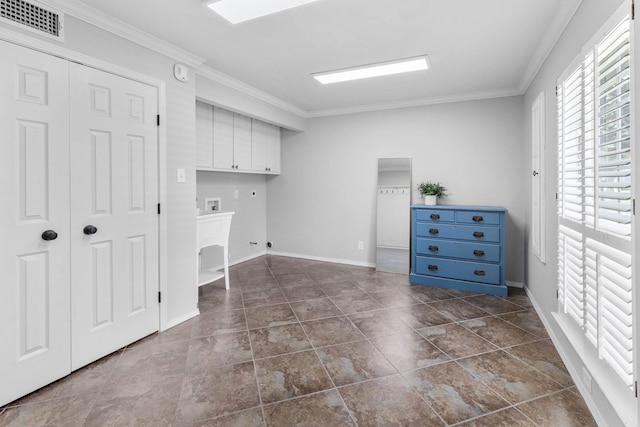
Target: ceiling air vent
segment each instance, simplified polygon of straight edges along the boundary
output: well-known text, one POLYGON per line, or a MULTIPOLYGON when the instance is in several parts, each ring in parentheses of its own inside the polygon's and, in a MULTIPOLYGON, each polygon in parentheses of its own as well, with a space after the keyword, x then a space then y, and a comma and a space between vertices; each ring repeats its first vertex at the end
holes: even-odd
POLYGON ((28 2, 20 0, 0 0, 0 18, 10 23, 24 27, 42 34, 43 33, 51 37, 58 39, 62 38, 62 23, 63 15, 55 11, 45 9, 28 2))

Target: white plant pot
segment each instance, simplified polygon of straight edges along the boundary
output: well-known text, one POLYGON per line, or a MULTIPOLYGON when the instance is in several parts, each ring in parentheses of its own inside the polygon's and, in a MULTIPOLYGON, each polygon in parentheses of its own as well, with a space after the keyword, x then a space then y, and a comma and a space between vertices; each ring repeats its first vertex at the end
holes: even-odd
POLYGON ((424 204, 427 205, 437 205, 437 196, 435 195, 425 195, 424 198, 424 204))

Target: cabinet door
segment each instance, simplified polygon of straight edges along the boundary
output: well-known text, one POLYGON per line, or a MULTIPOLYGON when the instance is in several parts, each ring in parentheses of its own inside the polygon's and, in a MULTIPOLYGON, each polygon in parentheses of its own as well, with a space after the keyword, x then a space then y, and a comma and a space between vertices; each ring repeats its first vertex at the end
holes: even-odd
POLYGON ((252 118, 251 152, 251 169, 256 172, 263 173, 267 170, 267 123, 252 118))
POLYGON ((68 63, 59 58, 0 41, 0 128, 3 132, 0 147, 0 237, 0 270, 2 277, 0 304, 0 388, 0 406, 62 377, 70 373, 70 264, 69 204, 68 200, 69 172, 68 63), (41 236, 46 229, 57 232, 56 240, 44 240, 41 236))
POLYGON ((230 170, 234 169, 234 113, 221 108, 215 107, 213 109, 213 168, 230 170))
POLYGON ((213 107, 207 104, 198 101, 196 104, 196 168, 202 168, 209 169, 213 167, 213 107))
POLYGON ((278 174, 280 173, 281 155, 281 134, 280 129, 278 126, 267 124, 267 157, 266 166, 269 173, 278 174))
POLYGON ((251 120, 249 117, 239 114, 234 113, 233 122, 233 161, 236 170, 251 170, 251 120))

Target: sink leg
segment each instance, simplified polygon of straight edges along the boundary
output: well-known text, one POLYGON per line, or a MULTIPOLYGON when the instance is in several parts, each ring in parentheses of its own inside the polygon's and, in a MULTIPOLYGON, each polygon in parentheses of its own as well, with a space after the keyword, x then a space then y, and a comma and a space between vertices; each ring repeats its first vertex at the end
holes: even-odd
POLYGON ((228 247, 229 246, 225 245, 223 246, 224 258, 223 262, 224 266, 225 286, 226 290, 230 289, 229 283, 229 279, 228 258, 228 247))

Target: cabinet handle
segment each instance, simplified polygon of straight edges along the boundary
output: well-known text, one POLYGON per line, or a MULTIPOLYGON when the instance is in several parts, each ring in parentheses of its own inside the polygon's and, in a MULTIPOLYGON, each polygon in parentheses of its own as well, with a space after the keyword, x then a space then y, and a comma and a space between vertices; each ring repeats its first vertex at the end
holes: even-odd
POLYGON ((437 252, 439 249, 439 247, 435 245, 430 245, 428 248, 429 250, 433 252, 437 252))
POLYGON ((432 213, 430 216, 431 219, 436 220, 440 219, 440 215, 435 213, 432 213))
POLYGON ((477 215, 476 215, 472 217, 472 220, 475 222, 482 222, 483 220, 483 216, 477 215))
POLYGON ((486 275, 485 271, 481 270, 474 270, 474 275, 480 276, 484 276, 486 275))
POLYGON ((428 265, 428 269, 431 271, 435 271, 438 270, 438 266, 436 265, 428 265))
POLYGON ((479 250, 477 249, 473 251, 473 254, 480 257, 485 255, 485 252, 483 250, 479 250))
POLYGON ((438 234, 439 232, 439 230, 434 228, 430 228, 429 231, 430 234, 438 234))
POLYGON ((473 234, 473 236, 477 238, 481 238, 484 237, 484 233, 480 231, 474 231, 473 234))

